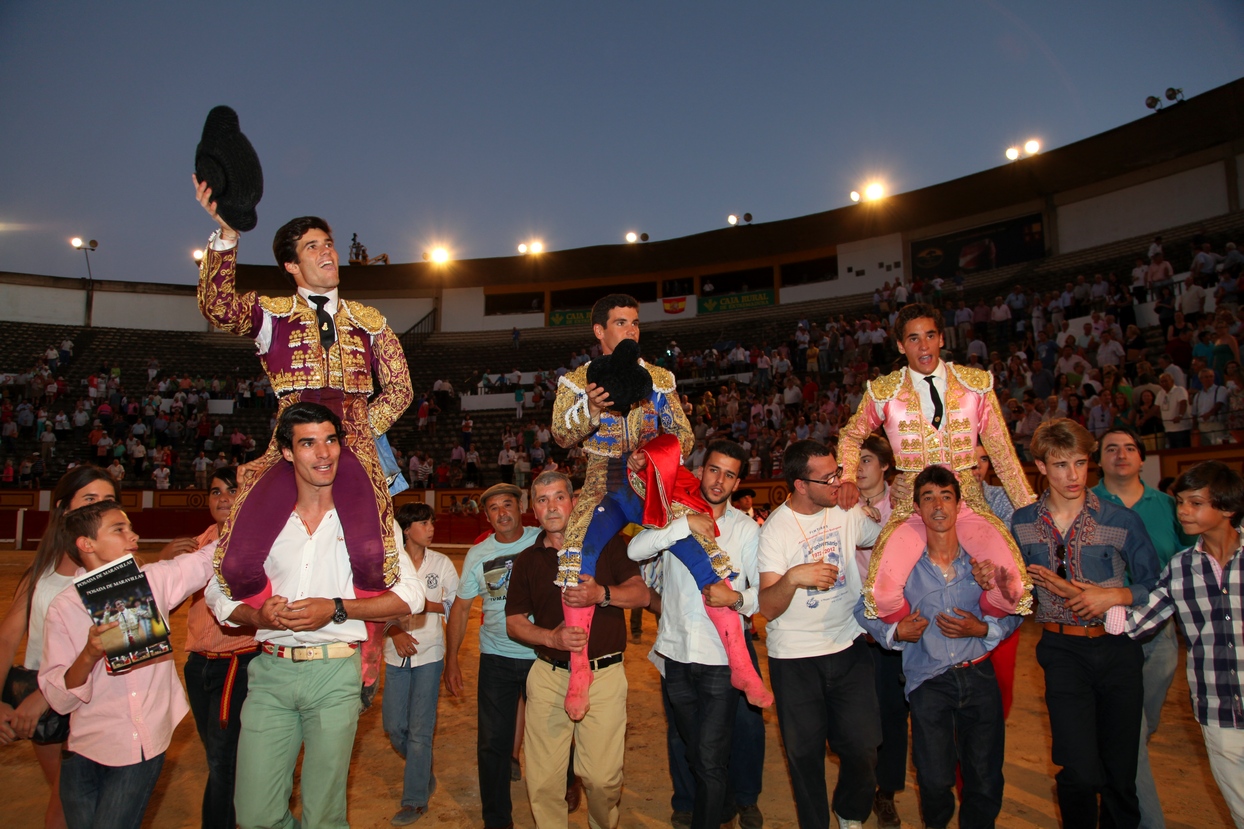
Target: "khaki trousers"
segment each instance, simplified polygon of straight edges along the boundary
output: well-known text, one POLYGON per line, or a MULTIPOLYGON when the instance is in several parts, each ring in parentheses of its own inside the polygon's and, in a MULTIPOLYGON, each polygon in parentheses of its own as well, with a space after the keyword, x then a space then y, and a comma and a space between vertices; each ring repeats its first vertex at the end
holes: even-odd
POLYGON ((626 699, 628 687, 623 662, 595 671, 589 695, 590 711, 580 723, 573 723, 563 708, 570 673, 537 659, 528 675, 524 746, 526 756, 525 769, 528 795, 537 829, 563 829, 569 824, 565 798, 567 773, 572 737, 575 744, 575 773, 581 778, 587 802, 589 826, 593 829, 615 829, 619 821, 619 804, 622 786, 626 722, 626 699))

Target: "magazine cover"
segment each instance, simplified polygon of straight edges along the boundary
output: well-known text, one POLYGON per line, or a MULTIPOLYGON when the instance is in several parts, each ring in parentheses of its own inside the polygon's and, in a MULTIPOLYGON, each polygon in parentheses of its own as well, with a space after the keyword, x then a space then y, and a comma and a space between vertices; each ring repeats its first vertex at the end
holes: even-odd
POLYGON ((146 662, 172 652, 167 621, 162 617, 146 577, 131 554, 74 579, 75 585, 95 626, 117 621, 117 627, 105 632, 102 637, 106 655, 106 668, 109 674, 123 673, 146 662))

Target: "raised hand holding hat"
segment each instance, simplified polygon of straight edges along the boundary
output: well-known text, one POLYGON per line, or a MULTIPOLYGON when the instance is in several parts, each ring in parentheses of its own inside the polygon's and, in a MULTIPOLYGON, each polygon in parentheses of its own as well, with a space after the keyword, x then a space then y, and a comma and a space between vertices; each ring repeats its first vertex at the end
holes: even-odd
POLYGON ((255 150, 240 128, 237 112, 226 106, 218 106, 209 111, 195 155, 195 178, 200 202, 222 225, 239 232, 251 231, 258 223, 256 207, 263 194, 262 170, 255 150))

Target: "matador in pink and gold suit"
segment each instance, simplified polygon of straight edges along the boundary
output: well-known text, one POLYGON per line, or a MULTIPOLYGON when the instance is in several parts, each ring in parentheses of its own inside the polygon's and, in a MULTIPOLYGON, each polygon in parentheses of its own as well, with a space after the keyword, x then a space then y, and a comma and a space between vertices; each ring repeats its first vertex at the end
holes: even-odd
MULTIPOLYGON (((934 427, 925 413, 912 380, 923 378, 906 367, 871 381, 855 414, 838 437, 843 481, 855 482, 862 441, 875 430, 882 427, 894 452, 896 471, 905 478, 908 492, 917 474, 930 465, 945 465, 957 475, 962 492, 957 526, 960 542, 968 554, 1019 576, 1024 587, 1017 599, 1004 597, 999 584, 982 596, 981 611, 996 616, 1031 613, 1031 583, 1011 533, 989 509, 980 486, 971 472, 977 462, 975 453, 978 437, 985 447, 1010 500, 1018 507, 1036 500, 1016 454, 993 388, 992 376, 988 371, 944 362, 945 410, 939 427, 934 427)), ((896 504, 875 546, 864 587, 865 613, 892 624, 911 612, 903 596, 903 586, 927 544, 927 533, 910 497, 896 504)))

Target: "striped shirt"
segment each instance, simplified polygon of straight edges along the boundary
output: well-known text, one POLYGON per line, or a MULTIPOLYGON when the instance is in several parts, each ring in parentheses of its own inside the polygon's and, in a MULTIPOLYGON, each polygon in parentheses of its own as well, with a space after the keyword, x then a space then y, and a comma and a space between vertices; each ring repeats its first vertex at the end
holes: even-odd
POLYGON ((1129 635, 1136 639, 1151 633, 1173 614, 1187 642, 1187 677, 1194 716, 1201 725, 1244 729, 1244 712, 1238 668, 1239 654, 1244 653, 1244 577, 1239 549, 1244 548, 1244 537, 1242 533, 1235 553, 1224 570, 1214 557, 1204 552, 1203 540, 1175 556, 1163 571, 1145 603, 1128 611, 1129 635))

